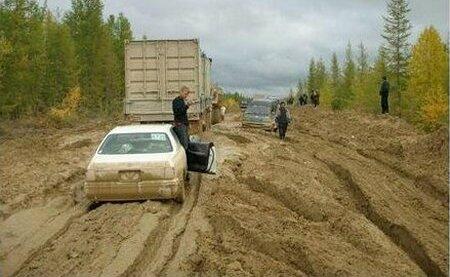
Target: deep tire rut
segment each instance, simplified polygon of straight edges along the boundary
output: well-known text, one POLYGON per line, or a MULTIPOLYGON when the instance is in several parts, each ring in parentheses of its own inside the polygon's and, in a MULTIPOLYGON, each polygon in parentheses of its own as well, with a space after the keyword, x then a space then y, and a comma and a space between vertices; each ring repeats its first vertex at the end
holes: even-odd
POLYGON ((173 260, 178 250, 182 236, 191 217, 192 210, 196 206, 200 187, 200 179, 201 177, 196 174, 194 182, 190 186, 188 196, 182 207, 165 220, 162 227, 158 229, 153 240, 153 246, 150 242, 145 250, 148 255, 143 255, 136 264, 135 269, 132 276, 157 276, 164 275, 164 271, 167 269, 167 265, 173 260))
POLYGON ((358 210, 369 220, 376 226, 396 245, 401 249, 406 252, 411 259, 429 276, 446 276, 435 262, 430 258, 422 244, 412 235, 408 229, 391 221, 376 211, 369 199, 354 180, 350 171, 337 163, 316 157, 319 160, 326 164, 329 168, 347 188, 350 194, 356 203, 358 210))
MULTIPOLYGON (((2 271, 2 276, 15 276, 25 268, 29 262, 38 257, 41 252, 54 241, 64 235, 69 229, 72 223, 77 219, 88 213, 89 209, 89 203, 83 203, 85 204, 74 207, 72 211, 68 211, 67 214, 68 218, 65 222, 61 222, 62 226, 58 229, 49 237, 41 244, 33 250, 31 250, 29 255, 24 255, 21 250, 20 246, 12 251, 12 256, 11 258, 17 262, 17 260, 21 260, 18 267, 9 269, 6 266, 2 271), (17 251, 16 257, 15 259, 13 251, 17 251)), ((50 219, 48 222, 54 225, 56 221, 64 215, 59 215, 50 219)), ((24 249, 27 250, 27 244, 24 249)), ((40 229, 37 231, 41 231, 40 229)), ((42 239, 42 237, 39 238, 42 239)), ((5 262, 8 263, 8 261, 5 262)))
POLYGON ((390 169, 397 173, 401 176, 405 178, 410 180, 415 186, 417 188, 423 191, 424 193, 437 200, 447 207, 449 206, 449 201, 448 196, 445 192, 440 190, 429 181, 428 178, 432 178, 432 176, 416 176, 407 171, 400 166, 396 164, 386 161, 372 154, 368 151, 365 151, 361 149, 357 149, 357 153, 369 159, 373 160, 379 164, 390 169))

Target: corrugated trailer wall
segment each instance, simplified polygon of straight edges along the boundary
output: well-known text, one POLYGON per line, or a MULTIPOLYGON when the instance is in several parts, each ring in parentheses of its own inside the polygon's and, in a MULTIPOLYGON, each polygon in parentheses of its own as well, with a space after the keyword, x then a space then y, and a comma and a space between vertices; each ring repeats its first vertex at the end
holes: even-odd
POLYGON ((125 76, 126 86, 125 90, 124 113, 137 121, 160 122, 173 121, 172 100, 178 96, 181 86, 186 85, 194 92, 191 99, 196 99, 200 102, 190 107, 189 114, 190 120, 198 120, 210 106, 210 60, 202 54, 198 40, 149 40, 145 41, 133 41, 128 43, 125 48, 125 76), (208 64, 203 60, 208 59, 208 64))
POLYGON ((204 58, 204 65, 205 63, 204 69, 204 73, 203 71, 204 77, 204 87, 205 95, 207 99, 207 106, 210 107, 212 106, 212 91, 211 72, 211 67, 212 63, 211 59, 206 56, 204 58))

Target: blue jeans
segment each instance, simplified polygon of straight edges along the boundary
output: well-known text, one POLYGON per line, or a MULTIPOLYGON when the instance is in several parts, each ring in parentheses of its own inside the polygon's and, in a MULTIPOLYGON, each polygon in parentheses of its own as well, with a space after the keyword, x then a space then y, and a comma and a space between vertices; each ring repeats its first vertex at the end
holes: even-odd
POLYGON ((183 124, 177 124, 174 128, 174 132, 175 132, 180 142, 183 146, 186 151, 188 147, 189 138, 188 129, 190 129, 188 128, 189 127, 183 124))

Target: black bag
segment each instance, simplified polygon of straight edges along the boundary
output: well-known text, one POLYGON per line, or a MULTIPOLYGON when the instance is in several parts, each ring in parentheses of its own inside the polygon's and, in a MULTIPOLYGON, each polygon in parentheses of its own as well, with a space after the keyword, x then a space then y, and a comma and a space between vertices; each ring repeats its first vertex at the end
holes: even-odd
POLYGON ((198 172, 203 173, 215 174, 213 169, 213 165, 216 161, 214 145, 213 142, 194 142, 190 141, 188 144, 188 148, 186 152, 187 156, 188 171, 198 172))

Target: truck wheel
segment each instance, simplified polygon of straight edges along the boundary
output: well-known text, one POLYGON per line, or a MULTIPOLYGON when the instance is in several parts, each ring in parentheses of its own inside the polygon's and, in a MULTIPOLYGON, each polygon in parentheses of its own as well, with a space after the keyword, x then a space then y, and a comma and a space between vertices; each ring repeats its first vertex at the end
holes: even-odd
POLYGON ((186 197, 186 188, 185 190, 186 185, 186 181, 183 181, 179 187, 177 194, 175 198, 175 201, 179 203, 183 203, 186 197))

